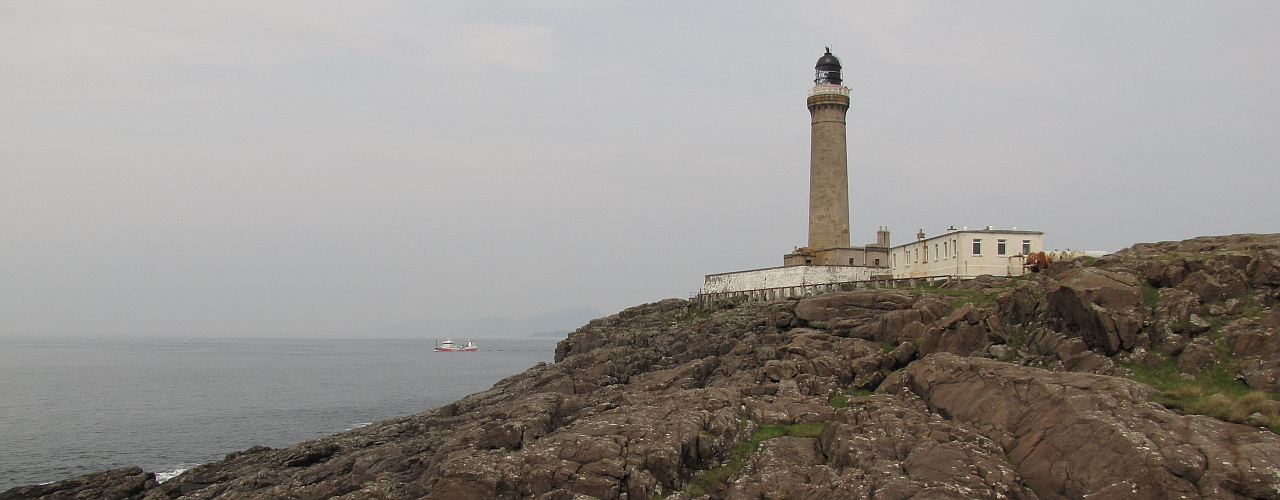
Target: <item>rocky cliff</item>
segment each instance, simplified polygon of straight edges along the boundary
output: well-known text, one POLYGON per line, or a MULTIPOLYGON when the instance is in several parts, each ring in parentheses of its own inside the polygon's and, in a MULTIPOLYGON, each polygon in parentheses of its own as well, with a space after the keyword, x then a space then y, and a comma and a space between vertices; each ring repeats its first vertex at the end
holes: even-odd
POLYGON ((568 499, 983 498, 1280 498, 1280 438, 1265 426, 1280 424, 1277 398, 1280 364, 1280 235, 1238 235, 1134 246, 1101 259, 1066 262, 1027 278, 984 278, 937 287, 848 291, 767 303, 724 303, 704 311, 681 299, 642 305, 587 324, 558 345, 555 364, 541 364, 453 404, 282 449, 255 447, 193 469, 160 485, 141 469, 124 469, 4 492, 0 500, 31 498, 194 499, 568 499))

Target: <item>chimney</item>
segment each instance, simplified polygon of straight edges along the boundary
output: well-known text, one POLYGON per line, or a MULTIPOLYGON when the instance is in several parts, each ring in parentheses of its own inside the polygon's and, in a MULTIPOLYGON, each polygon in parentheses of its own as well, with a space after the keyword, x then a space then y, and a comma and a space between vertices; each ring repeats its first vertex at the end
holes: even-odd
POLYGON ((924 240, 925 238, 925 234, 923 230, 921 228, 917 234, 917 239, 920 240, 924 240))
POLYGON ((876 242, 877 246, 887 247, 886 248, 890 247, 890 232, 887 226, 880 226, 880 227, 876 234, 877 236, 876 242))

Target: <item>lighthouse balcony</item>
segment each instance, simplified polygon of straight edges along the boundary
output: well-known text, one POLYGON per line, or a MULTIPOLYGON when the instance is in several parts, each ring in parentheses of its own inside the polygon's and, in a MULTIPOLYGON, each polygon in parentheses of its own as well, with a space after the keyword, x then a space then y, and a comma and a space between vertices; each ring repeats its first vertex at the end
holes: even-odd
POLYGON ((850 90, 848 87, 840 85, 824 84, 816 85, 808 91, 807 96, 811 97, 815 95, 833 94, 846 96, 850 96, 850 90))

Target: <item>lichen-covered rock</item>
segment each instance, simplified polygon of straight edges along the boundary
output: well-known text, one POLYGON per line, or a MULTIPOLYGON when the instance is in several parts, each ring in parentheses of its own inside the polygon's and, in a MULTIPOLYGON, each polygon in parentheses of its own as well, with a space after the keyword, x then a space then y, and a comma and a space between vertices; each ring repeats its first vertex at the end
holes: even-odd
POLYGON ((1148 401, 1152 388, 1120 378, 1077 373, 1056 373, 977 358, 960 358, 946 353, 930 356, 914 363, 880 389, 889 393, 904 388, 918 394, 932 411, 977 428, 992 440, 1001 441, 1028 486, 1041 498, 1280 498, 1280 436, 1264 430, 1203 417, 1178 415, 1148 401))
POLYGON ((145 472, 139 467, 124 468, 94 473, 67 480, 49 484, 13 488, 0 494, 0 500, 16 500, 39 499, 59 500, 86 499, 117 500, 141 500, 149 490, 155 489, 157 485, 154 474, 145 472))
POLYGON ((974 499, 979 498, 1033 499, 1036 495, 1023 484, 1016 469, 1002 459, 1003 448, 968 425, 948 420, 930 412, 918 397, 908 392, 901 395, 880 394, 851 400, 848 408, 837 410, 827 423, 819 438, 781 437, 763 442, 742 477, 733 482, 723 497, 727 499, 829 498, 833 499, 934 498, 974 499))
POLYGON ((1229 269, 1211 273, 1207 270, 1199 270, 1190 274, 1179 286, 1197 295, 1203 302, 1213 302, 1222 301, 1228 298, 1242 296, 1246 290, 1246 281, 1244 273, 1233 269, 1229 269))
POLYGON ((876 322, 886 311, 906 309, 915 303, 915 299, 908 293, 894 290, 878 290, 874 291, 862 291, 829 293, 801 300, 796 306, 795 311, 796 316, 817 327, 825 328, 833 326, 846 331, 876 322))
POLYGON ((1178 357, 1177 362, 1178 369, 1183 373, 1193 374, 1213 364, 1217 359, 1211 346, 1205 342, 1193 342, 1186 347, 1178 357))
POLYGON ((1179 288, 1165 288, 1158 291, 1159 296, 1153 315, 1156 322, 1166 324, 1184 324, 1190 321, 1190 316, 1200 311, 1202 302, 1199 296, 1189 291, 1179 288))
POLYGON ((1275 287, 1280 286, 1280 250, 1274 249, 1269 249, 1261 251, 1256 259, 1252 260, 1246 269, 1246 273, 1250 276, 1253 286, 1268 286, 1275 287))
POLYGON ((930 354, 936 352, 948 352, 964 356, 982 352, 991 344, 990 337, 999 326, 987 312, 979 309, 972 304, 964 304, 946 317, 932 324, 924 336, 921 348, 921 354, 930 354))
POLYGON ((1041 309, 1041 299, 1046 292, 1045 285, 1038 281, 1022 281, 1009 291, 997 297, 998 310, 1007 324, 1023 324, 1036 321, 1041 309))
POLYGON ((1060 331, 1079 332, 1084 341, 1092 348, 1104 350, 1108 354, 1114 354, 1120 350, 1133 348, 1142 325, 1142 315, 1135 310, 1141 302, 1142 287, 1138 279, 1130 274, 1094 268, 1084 268, 1067 273, 1047 294, 1050 317, 1057 319, 1061 325, 1060 331))

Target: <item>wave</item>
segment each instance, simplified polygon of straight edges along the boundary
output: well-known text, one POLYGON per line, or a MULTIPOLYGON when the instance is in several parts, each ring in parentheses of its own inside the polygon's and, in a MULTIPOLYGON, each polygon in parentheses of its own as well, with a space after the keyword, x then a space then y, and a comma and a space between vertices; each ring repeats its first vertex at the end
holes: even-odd
POLYGON ((157 483, 162 483, 179 475, 185 472, 191 468, 200 464, 180 464, 169 469, 155 472, 155 478, 157 483))

